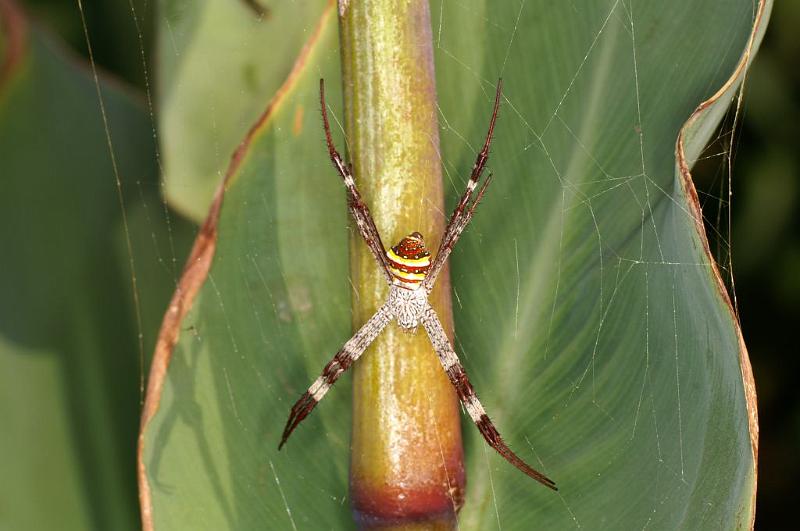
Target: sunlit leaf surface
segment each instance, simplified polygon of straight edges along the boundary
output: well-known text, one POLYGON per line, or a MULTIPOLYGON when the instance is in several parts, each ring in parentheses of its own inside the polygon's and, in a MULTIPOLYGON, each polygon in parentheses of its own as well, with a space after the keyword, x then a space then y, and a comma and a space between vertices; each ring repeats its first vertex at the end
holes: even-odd
MULTIPOLYGON (((767 19, 750 0, 661 2, 608 0, 593 2, 438 4, 431 6, 442 129, 442 157, 450 206, 461 190, 482 137, 497 77, 504 77, 505 96, 490 165, 496 179, 451 260, 457 347, 487 408, 511 446, 559 483, 558 494, 541 488, 489 451, 472 425, 465 425, 468 481, 466 504, 460 515, 461 529, 722 529, 750 527, 755 477, 737 326, 717 280, 675 158, 675 138, 694 109, 729 81, 755 28, 759 39, 767 19)), ((253 134, 229 180, 218 225, 217 248, 208 278, 181 326, 183 331, 166 374, 158 411, 145 433, 145 460, 155 528, 336 529, 352 527, 348 504, 349 380, 343 379, 279 454, 276 448, 288 409, 350 333, 345 194, 327 158, 321 136, 316 89, 319 76, 329 79, 331 109, 341 114, 336 23, 332 16, 261 125, 253 134)), ((687 132, 688 163, 699 157, 732 93, 733 86, 687 132)), ((160 55, 176 53, 164 44, 160 55)))
POLYGON ((160 99, 159 127, 164 155, 165 189, 171 204, 198 222, 204 218, 216 187, 230 160, 230 156, 263 108, 264 104, 285 79, 323 6, 325 0, 301 0, 289 2, 265 2, 261 0, 161 0, 158 25, 161 50, 157 64, 157 83, 160 99))

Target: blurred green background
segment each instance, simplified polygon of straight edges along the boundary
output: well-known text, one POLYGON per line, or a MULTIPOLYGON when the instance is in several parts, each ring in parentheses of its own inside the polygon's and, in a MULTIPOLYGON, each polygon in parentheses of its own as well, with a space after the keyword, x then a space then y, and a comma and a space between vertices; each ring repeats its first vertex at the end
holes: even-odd
MULTIPOLYGON (((797 172, 800 161, 796 140, 800 137, 800 41, 796 37, 800 19, 800 2, 776 2, 767 35, 746 81, 742 112, 737 116, 732 110, 718 132, 717 140, 707 148, 706 158, 695 167, 694 176, 701 198, 709 236, 730 285, 729 263, 733 264, 736 299, 758 389, 760 428, 759 475, 756 527, 760 529, 783 529, 791 502, 797 499, 796 482, 800 477, 800 386, 796 381, 800 370, 794 331, 800 322, 800 183, 797 172), (728 202, 729 169, 732 174, 732 201, 728 202)), ((140 35, 148 58, 153 44, 154 0, 94 0, 84 3, 87 26, 98 66, 144 93, 146 81, 140 48, 140 35)), ((87 54, 84 30, 76 3, 59 0, 28 0, 22 3, 40 24, 56 33, 78 53, 87 54)), ((138 376, 131 376, 132 393, 138 385, 138 376)), ((147 59, 147 69, 156 67, 147 59)))

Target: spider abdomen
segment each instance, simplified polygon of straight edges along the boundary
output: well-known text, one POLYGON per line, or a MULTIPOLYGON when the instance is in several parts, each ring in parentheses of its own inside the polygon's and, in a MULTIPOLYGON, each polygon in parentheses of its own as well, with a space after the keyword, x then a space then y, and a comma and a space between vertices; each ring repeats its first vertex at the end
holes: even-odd
POLYGON ((397 281, 413 289, 424 280, 427 273, 430 268, 430 254, 425 245, 422 235, 418 232, 413 232, 404 238, 396 245, 386 252, 390 271, 397 281))

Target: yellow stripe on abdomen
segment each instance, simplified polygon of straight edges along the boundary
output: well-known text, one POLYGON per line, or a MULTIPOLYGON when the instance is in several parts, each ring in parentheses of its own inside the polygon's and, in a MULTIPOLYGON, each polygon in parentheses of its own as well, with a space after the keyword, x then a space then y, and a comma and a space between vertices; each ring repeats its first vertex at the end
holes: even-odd
POLYGON ((420 282, 427 276, 423 273, 413 273, 405 272, 401 270, 394 267, 390 266, 390 269, 393 275, 402 280, 407 282, 411 282, 415 283, 420 282))
POLYGON ((430 265, 430 256, 423 256, 417 259, 405 258, 398 255, 391 248, 387 251, 387 255, 390 260, 400 265, 405 265, 405 266, 418 268, 419 267, 425 267, 430 265))

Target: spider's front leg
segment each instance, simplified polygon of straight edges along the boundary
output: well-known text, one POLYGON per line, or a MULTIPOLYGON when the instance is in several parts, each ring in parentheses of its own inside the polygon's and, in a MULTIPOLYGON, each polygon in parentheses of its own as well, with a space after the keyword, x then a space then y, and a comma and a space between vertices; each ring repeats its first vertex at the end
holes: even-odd
POLYGON ((335 168, 342 178, 346 187, 348 195, 347 205, 350 212, 357 225, 358 229, 385 275, 388 281, 392 282, 392 276, 389 270, 389 265, 385 253, 385 249, 368 207, 364 202, 355 184, 351 166, 344 163, 343 159, 334 146, 327 114, 327 109, 325 100, 324 81, 320 78, 320 99, 324 130, 330 158, 335 168))
POLYGON ((389 304, 385 304, 359 329, 354 336, 345 343, 341 349, 325 367, 322 373, 296 403, 292 408, 278 448, 280 451, 290 435, 303 419, 307 417, 341 375, 345 371, 355 362, 391 320, 393 315, 389 304))
POLYGON ((488 130, 483 147, 477 156, 467 186, 448 223, 428 275, 424 281, 423 286, 427 293, 431 292, 436 279, 439 273, 460 236, 470 221, 492 178, 491 173, 485 180, 474 199, 473 195, 487 162, 502 93, 502 80, 498 80, 493 110, 488 130))
POLYGON ((532 468, 514 453, 505 443, 489 418, 477 397, 464 369, 452 347, 440 322, 433 308, 428 306, 423 315, 422 323, 440 360, 442 365, 457 393, 462 404, 488 444, 509 462, 527 475, 551 489, 557 490, 555 483, 540 472, 532 468))

